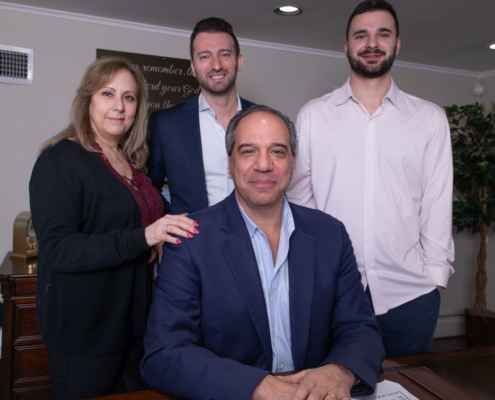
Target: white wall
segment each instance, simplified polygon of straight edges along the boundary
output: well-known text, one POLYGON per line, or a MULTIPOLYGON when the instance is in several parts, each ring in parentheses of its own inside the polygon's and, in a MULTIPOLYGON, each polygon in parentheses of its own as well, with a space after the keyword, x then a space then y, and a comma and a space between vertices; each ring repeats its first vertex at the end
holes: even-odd
POLYGON ((484 103, 487 107, 487 109, 491 109, 491 104, 489 103, 495 101, 495 76, 493 76, 489 78, 484 78, 480 79, 484 84, 484 95, 480 97, 476 98, 480 103, 484 103))
MULTIPOLYGON (((32 48, 35 52, 34 86, 24 86, 0 83, 0 120, 2 144, 0 148, 0 185, 2 192, 0 214, 0 258, 12 248, 12 226, 14 218, 19 212, 29 209, 28 184, 31 170, 41 143, 67 125, 70 106, 75 90, 86 67, 95 57, 97 48, 181 58, 188 58, 188 38, 132 29, 9 11, 0 10, 0 44, 32 48)), ((341 85, 348 77, 348 62, 343 59, 242 45, 245 60, 243 71, 239 74, 238 89, 242 96, 255 102, 269 105, 282 111, 295 119, 299 108, 311 99, 322 95, 341 85)), ((463 104, 475 101, 471 91, 476 78, 395 66, 394 77, 400 89, 440 105, 463 104)), ((477 251, 476 238, 463 234, 455 237, 458 250, 455 265, 457 273, 451 280, 449 289, 444 295, 442 314, 461 314, 464 307, 471 306, 474 300, 473 289, 475 255, 477 251)), ((482 98, 487 102, 495 99, 495 78, 484 79, 487 94, 482 98)), ((489 243, 488 265, 493 264, 495 239, 489 243)), ((448 335, 460 327, 457 319, 445 329, 448 335)), ((491 293, 495 293, 495 271, 490 271, 491 293)), ((489 294, 490 307, 495 310, 495 298, 489 294)))

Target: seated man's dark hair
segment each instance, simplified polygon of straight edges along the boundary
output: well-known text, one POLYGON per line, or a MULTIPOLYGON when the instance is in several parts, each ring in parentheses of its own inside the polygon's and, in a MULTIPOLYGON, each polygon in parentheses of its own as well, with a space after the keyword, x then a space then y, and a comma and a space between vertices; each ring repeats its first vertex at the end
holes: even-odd
POLYGON ((234 117, 229 122, 226 132, 225 141, 227 153, 229 157, 231 156, 234 148, 235 140, 235 131, 241 120, 251 114, 258 112, 262 112, 270 114, 280 118, 285 124, 288 130, 290 141, 290 148, 292 155, 296 155, 297 141, 297 135, 295 126, 289 117, 279 111, 265 105, 254 105, 245 109, 238 111, 234 117))

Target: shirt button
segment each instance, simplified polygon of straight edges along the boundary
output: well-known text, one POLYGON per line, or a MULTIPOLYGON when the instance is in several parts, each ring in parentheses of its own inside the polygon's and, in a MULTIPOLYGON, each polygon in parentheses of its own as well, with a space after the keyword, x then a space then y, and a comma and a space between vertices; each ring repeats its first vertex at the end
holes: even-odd
POLYGON ((285 369, 284 368, 284 364, 281 364, 280 367, 281 370, 285 369))
POLYGON ((272 295, 273 294, 273 290, 270 290, 270 295, 272 295))

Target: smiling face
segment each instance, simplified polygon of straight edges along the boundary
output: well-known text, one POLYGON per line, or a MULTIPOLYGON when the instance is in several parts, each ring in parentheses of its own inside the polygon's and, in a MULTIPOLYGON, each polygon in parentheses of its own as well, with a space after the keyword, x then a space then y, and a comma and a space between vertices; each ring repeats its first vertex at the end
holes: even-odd
POLYGON ((266 207, 282 207, 284 195, 293 173, 295 166, 295 155, 291 153, 289 131, 283 120, 277 116, 263 112, 256 112, 245 117, 239 122, 235 131, 235 140, 232 153, 229 157, 228 168, 230 176, 234 181, 238 201, 247 213, 266 207))
POLYGON ((123 69, 114 73, 110 81, 92 95, 89 107, 89 115, 91 127, 95 135, 96 142, 107 141, 118 142, 125 133, 131 128, 136 114, 137 104, 137 87, 135 79, 129 71, 123 69))
POLYGON ((381 77, 389 73, 394 61, 395 57, 399 52, 400 48, 400 38, 396 38, 396 30, 394 20, 391 14, 386 11, 379 10, 364 13, 355 16, 351 23, 349 33, 349 38, 345 43, 344 50, 352 70, 352 73, 361 77, 372 79, 381 77))
POLYGON ((242 56, 236 54, 233 38, 227 33, 213 33, 201 32, 195 38, 193 44, 193 59, 191 63, 193 74, 197 79, 202 89, 213 95, 223 95, 227 93, 231 90, 235 90, 235 84, 237 73, 241 71, 243 60, 242 56))

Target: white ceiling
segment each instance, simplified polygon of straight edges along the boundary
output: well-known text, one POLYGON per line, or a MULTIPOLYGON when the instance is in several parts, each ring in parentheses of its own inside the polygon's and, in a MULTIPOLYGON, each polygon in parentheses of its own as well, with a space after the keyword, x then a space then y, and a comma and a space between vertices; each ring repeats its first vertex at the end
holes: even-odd
MULTIPOLYGON (((238 38, 248 39, 337 52, 342 52, 347 19, 359 1, 341 0, 247 0, 243 2, 239 0, 34 0, 9 0, 9 3, 55 10, 190 31, 198 20, 212 16, 224 18, 231 23, 238 38), (272 12, 275 8, 288 3, 302 8, 304 13, 295 17, 282 17, 272 12)), ((398 60, 409 62, 495 75, 495 51, 488 50, 484 45, 495 42, 495 0, 389 0, 396 10, 399 18, 402 47, 398 60)))

